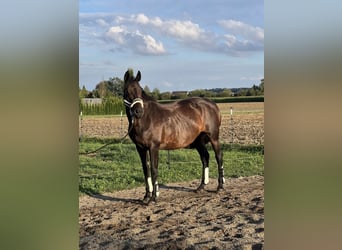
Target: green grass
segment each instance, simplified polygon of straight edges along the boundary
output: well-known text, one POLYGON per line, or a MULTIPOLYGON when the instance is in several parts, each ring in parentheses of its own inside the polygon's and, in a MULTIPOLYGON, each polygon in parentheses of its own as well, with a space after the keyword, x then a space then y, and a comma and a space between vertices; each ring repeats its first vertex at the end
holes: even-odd
MULTIPOLYGON (((122 143, 117 142, 104 148, 91 156, 81 155, 79 157, 80 164, 79 173, 79 189, 80 193, 99 193, 117 190, 129 189, 144 185, 144 178, 140 160, 134 144, 127 140, 122 143)), ((159 160, 159 170, 158 183, 163 184, 174 182, 188 181, 196 179, 200 180, 202 168, 200 159, 196 150, 190 149, 183 149, 179 150, 170 151, 170 165, 167 164, 168 160, 168 151, 160 151, 159 160)), ((256 175, 263 175, 264 169, 263 146, 250 146, 228 145, 223 144, 222 148, 224 156, 224 161, 225 177, 234 177, 256 175)), ((89 152, 111 141, 110 139, 84 138, 80 143, 80 152, 89 152)), ((217 178, 217 167, 213 150, 208 146, 210 157, 210 178, 217 178)))

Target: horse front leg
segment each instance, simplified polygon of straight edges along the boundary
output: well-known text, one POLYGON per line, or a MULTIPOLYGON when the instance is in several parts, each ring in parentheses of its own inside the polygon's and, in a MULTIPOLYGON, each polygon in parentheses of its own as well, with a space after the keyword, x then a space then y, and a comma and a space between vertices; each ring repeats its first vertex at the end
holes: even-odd
POLYGON ((153 188, 151 200, 153 201, 157 201, 156 200, 159 195, 159 187, 157 179, 158 177, 158 167, 159 153, 159 149, 155 147, 154 147, 150 149, 150 158, 151 166, 152 184, 153 188))
POLYGON ((151 170, 149 164, 147 160, 147 150, 146 148, 142 148, 138 146, 136 146, 136 148, 139 154, 141 161, 144 175, 145 183, 145 191, 146 189, 145 195, 143 199, 143 203, 147 204, 151 198, 153 189, 151 175, 151 170))
POLYGON ((200 186, 197 188, 196 192, 199 192, 204 189, 204 186, 209 183, 209 154, 204 144, 200 143, 196 145, 196 148, 200 156, 202 164, 202 178, 200 186))

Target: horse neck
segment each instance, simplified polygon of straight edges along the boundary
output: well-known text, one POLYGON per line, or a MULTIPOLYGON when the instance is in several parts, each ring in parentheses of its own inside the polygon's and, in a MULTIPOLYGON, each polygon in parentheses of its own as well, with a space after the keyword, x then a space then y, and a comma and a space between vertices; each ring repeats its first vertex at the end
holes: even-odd
POLYGON ((142 98, 144 105, 144 110, 148 112, 150 111, 150 107, 153 106, 153 105, 158 103, 154 98, 148 95, 144 92, 143 93, 142 98))
POLYGON ((144 102, 157 102, 154 98, 148 95, 143 91, 142 94, 142 98, 144 102))

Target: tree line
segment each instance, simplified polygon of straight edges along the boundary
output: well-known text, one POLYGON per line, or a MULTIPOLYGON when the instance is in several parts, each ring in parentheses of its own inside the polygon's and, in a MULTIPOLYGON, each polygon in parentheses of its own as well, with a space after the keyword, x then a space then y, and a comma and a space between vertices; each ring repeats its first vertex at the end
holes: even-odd
MULTIPOLYGON (((155 88, 151 91, 147 84, 145 85, 144 90, 147 94, 153 97, 157 100, 164 100, 181 99, 192 96, 205 97, 210 98, 221 97, 244 96, 264 96, 264 79, 261 79, 260 83, 257 85, 254 84, 251 88, 230 88, 232 89, 224 88, 201 89, 197 89, 190 91, 184 91, 162 92, 157 88, 155 88)), ((113 77, 98 83, 93 90, 89 91, 85 87, 79 88, 79 96, 80 100, 84 98, 100 98, 107 102, 111 100, 116 100, 116 98, 122 98, 123 94, 123 88, 124 84, 123 80, 117 77, 113 77)))

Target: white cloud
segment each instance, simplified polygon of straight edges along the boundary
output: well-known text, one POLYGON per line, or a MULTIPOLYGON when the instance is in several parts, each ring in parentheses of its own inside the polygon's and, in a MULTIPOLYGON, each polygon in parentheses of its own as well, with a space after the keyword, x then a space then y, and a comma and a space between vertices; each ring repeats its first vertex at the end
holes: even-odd
POLYGON ((165 48, 161 42, 157 42, 152 36, 143 34, 141 32, 137 31, 129 34, 130 37, 128 42, 130 44, 134 51, 140 54, 151 55, 158 55, 165 54, 166 52, 165 48))
POLYGON ((233 54, 239 55, 243 52, 254 51, 259 51, 263 49, 264 45, 264 30, 259 27, 255 27, 240 21, 229 19, 231 20, 221 20, 217 22, 228 31, 231 33, 223 35, 225 47, 223 47, 227 52, 229 51, 233 54))
POLYGON ((136 22, 141 24, 145 24, 149 23, 149 18, 143 14, 138 14, 136 17, 136 22))
POLYGON ((200 38, 201 34, 205 32, 201 29, 200 29, 198 24, 193 23, 190 21, 168 20, 170 21, 165 21, 161 27, 161 29, 167 34, 183 40, 196 40, 200 38))
POLYGON ((257 51, 263 49, 263 42, 264 32, 261 28, 252 26, 236 20, 223 20, 217 21, 221 26, 230 31, 230 34, 221 35, 221 34, 208 31, 200 27, 200 25, 189 20, 185 20, 167 19, 163 20, 158 17, 149 17, 141 13, 136 15, 131 15, 127 17, 116 18, 118 22, 127 25, 137 25, 139 28, 157 32, 160 35, 166 35, 172 39, 172 38, 186 46, 203 51, 218 53, 225 53, 231 55, 240 55, 245 52, 250 51, 257 51))
POLYGON ((236 46, 237 40, 235 36, 233 35, 224 35, 224 36, 226 39, 225 44, 230 48, 234 48, 232 47, 236 46))
POLYGON ((156 18, 151 18, 150 21, 151 24, 157 27, 161 27, 163 25, 163 21, 158 17, 154 17, 156 18))
POLYGON ((231 32, 236 35, 239 35, 251 40, 259 41, 263 41, 264 39, 264 30, 259 27, 252 26, 243 22, 230 19, 228 20, 222 20, 218 21, 219 24, 231 32))
MULTIPOLYGON (((80 39, 83 44, 100 44, 102 48, 116 51, 119 50, 127 49, 139 54, 148 55, 163 55, 167 53, 164 43, 174 49, 178 46, 189 48, 193 50, 203 51, 211 53, 221 53, 236 56, 244 55, 248 52, 253 51, 262 51, 264 46, 264 30, 260 28, 235 20, 221 20, 217 21, 221 30, 210 31, 205 29, 198 24, 190 20, 164 19, 158 17, 151 17, 142 13, 123 16, 98 13, 90 15, 84 14, 80 15, 80 39), (104 42, 107 46, 102 46, 104 42)), ((170 53, 177 53, 175 50, 170 53)))
POLYGON ((241 40, 236 37, 236 36, 228 34, 224 35, 224 39, 225 37, 224 44, 227 46, 223 49, 229 50, 233 53, 239 54, 239 53, 243 52, 260 50, 263 48, 263 44, 249 40, 241 40))
POLYGON ((135 52, 139 54, 152 55, 159 55, 167 53, 162 43, 163 42, 157 42, 152 36, 143 34, 140 31, 130 32, 120 26, 112 26, 106 33, 106 38, 114 42, 121 47, 130 48, 135 52))
POLYGON ((117 17, 116 20, 119 23, 134 23, 139 25, 148 26, 152 27, 164 34, 180 39, 185 40, 194 40, 199 39, 200 35, 204 33, 204 29, 200 29, 199 25, 187 20, 188 21, 182 21, 173 19, 167 20, 163 20, 158 17, 153 17, 151 18, 141 13, 136 15, 132 15, 128 18, 122 17, 117 17))
POLYGON ((96 22, 98 25, 103 26, 108 26, 108 24, 105 20, 100 18, 101 19, 97 19, 96 22))
POLYGON ((117 43, 117 44, 122 45, 125 43, 125 36, 126 34, 123 28, 119 26, 114 26, 113 28, 112 26, 106 34, 106 36, 110 38, 117 43))

